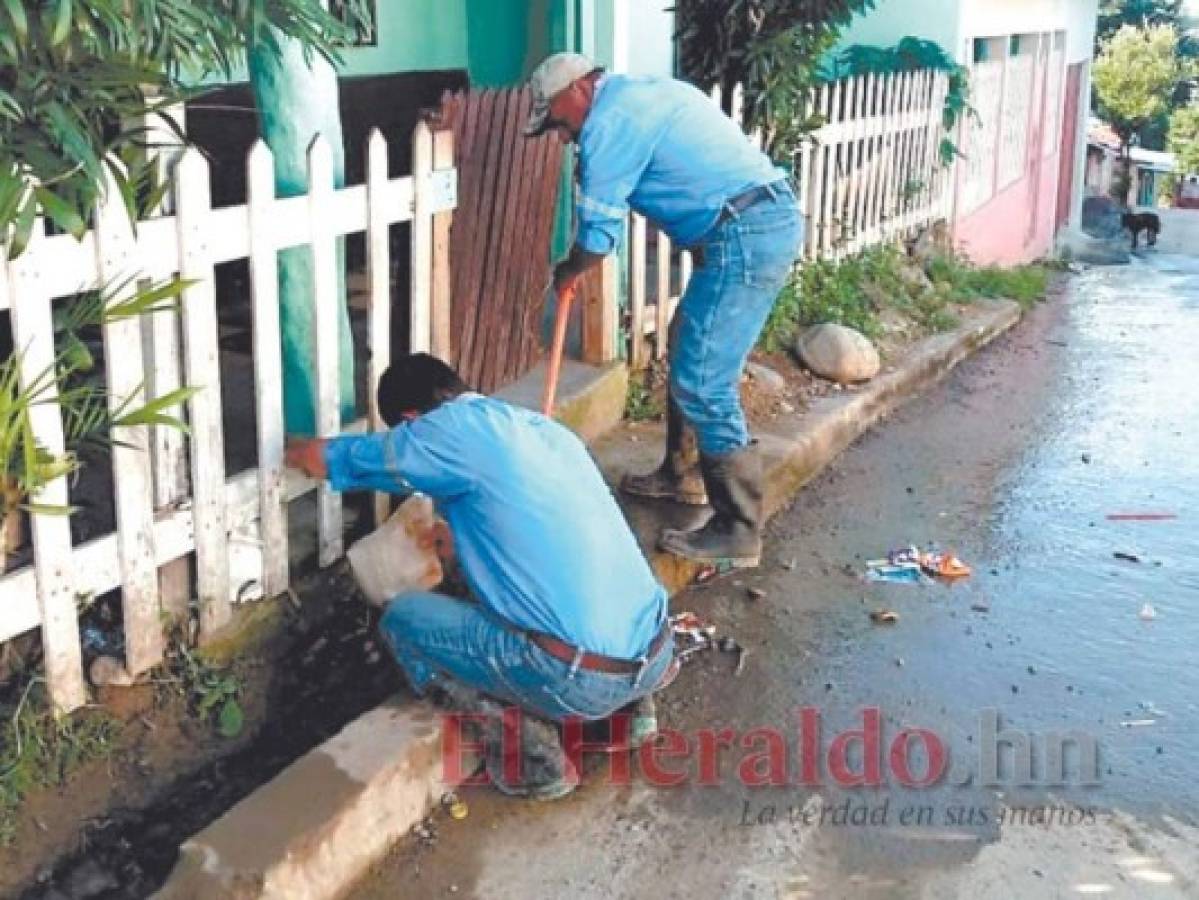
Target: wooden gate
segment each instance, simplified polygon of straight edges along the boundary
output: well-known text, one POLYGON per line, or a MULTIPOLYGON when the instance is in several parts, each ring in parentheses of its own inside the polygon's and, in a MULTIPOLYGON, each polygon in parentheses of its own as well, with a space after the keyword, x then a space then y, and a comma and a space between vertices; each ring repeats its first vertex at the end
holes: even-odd
POLYGON ((529 140, 521 133, 533 100, 527 88, 447 93, 443 98, 436 126, 454 131, 455 166, 460 172, 457 209, 450 232, 452 282, 451 351, 455 365, 468 383, 483 391, 491 391, 523 375, 536 361, 540 345, 542 315, 551 271, 550 250, 562 162, 562 145, 552 134, 529 140))

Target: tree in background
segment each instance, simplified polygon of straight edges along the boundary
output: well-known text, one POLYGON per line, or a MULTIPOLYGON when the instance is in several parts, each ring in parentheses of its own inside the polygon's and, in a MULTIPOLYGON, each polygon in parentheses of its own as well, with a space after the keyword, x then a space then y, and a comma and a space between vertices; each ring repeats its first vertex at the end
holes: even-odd
POLYGON ((1093 78, 1100 114, 1111 126, 1120 138, 1123 175, 1113 191, 1116 199, 1127 205, 1131 181, 1131 164, 1129 150, 1140 129, 1156 117, 1167 114, 1173 92, 1189 70, 1177 51, 1179 33, 1170 25, 1153 25, 1142 28, 1125 25, 1103 43, 1093 67, 1093 78))
POLYGON ((744 92, 743 126, 763 129, 768 151, 779 163, 790 164, 803 135, 820 124, 808 111, 813 88, 822 80, 817 67, 855 14, 874 8, 876 0, 678 0, 675 9, 681 68, 685 76, 705 90, 720 86, 725 112, 731 112, 734 88, 740 84, 744 92))
POLYGON ((1177 173, 1182 176, 1199 173, 1199 104, 1193 103, 1177 110, 1171 115, 1168 146, 1177 159, 1177 173))
MULTIPOLYGON (((1103 44, 1124 26, 1144 27, 1152 25, 1166 25, 1174 27, 1179 35, 1178 54, 1188 60, 1199 60, 1199 41, 1189 34, 1183 12, 1184 0, 1100 0, 1096 51, 1100 52, 1103 44)), ((1186 105, 1191 99, 1193 88, 1190 79, 1183 79, 1177 86, 1171 98, 1169 109, 1152 119, 1138 131, 1139 146, 1159 150, 1164 148, 1169 124, 1169 112, 1186 105)))

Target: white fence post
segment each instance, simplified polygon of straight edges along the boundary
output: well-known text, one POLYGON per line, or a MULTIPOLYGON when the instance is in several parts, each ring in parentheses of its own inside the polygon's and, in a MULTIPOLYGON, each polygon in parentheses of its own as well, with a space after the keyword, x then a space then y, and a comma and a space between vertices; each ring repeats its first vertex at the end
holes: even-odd
POLYGON ((228 535, 225 502, 225 471, 218 332, 210 218, 212 214, 208 164, 197 150, 186 151, 178 166, 176 203, 180 276, 193 283, 183 292, 182 305, 186 383, 199 389, 187 404, 189 412, 194 532, 197 567, 197 586, 201 638, 210 638, 231 619, 228 535))
MULTIPOLYGON (((369 289, 369 342, 370 354, 367 390, 370 426, 372 430, 383 430, 384 424, 378 410, 377 389, 381 376, 390 364, 391 338, 391 267, 389 229, 386 213, 385 199, 388 176, 388 146, 381 131, 375 127, 370 134, 367 147, 366 182, 368 218, 366 242, 369 289)), ((388 494, 376 494, 374 508, 376 524, 381 524, 391 512, 391 499, 388 494)))
POLYGON ((647 229, 646 220, 641 215, 634 213, 631 218, 629 256, 630 331, 631 335, 630 362, 634 369, 641 369, 645 364, 645 313, 647 289, 647 229))
MULTIPOLYGON (((324 437, 336 436, 341 430, 340 387, 340 361, 338 267, 336 239, 332 224, 332 204, 334 193, 332 152, 324 135, 318 135, 308 151, 308 206, 314 276, 314 317, 316 393, 316 424, 318 435, 324 437)), ((343 555, 343 513, 341 496, 325 481, 318 486, 318 561, 323 568, 331 565, 343 555)))
POLYGON ((433 141, 431 129, 423 121, 415 129, 413 140, 413 174, 414 200, 411 227, 410 333, 409 345, 412 352, 429 352, 431 348, 431 275, 433 252, 433 220, 430 189, 430 180, 433 170, 433 141))
POLYGON ((253 344, 258 456, 259 537, 262 548, 264 596, 273 598, 287 589, 289 571, 289 550, 286 502, 283 487, 284 432, 283 387, 278 276, 278 251, 271 226, 276 200, 275 174, 273 154, 260 138, 252 148, 247 162, 248 188, 247 203, 250 243, 249 254, 253 324, 253 344))
MULTIPOLYGON (((162 661, 163 637, 160 617, 157 564, 153 541, 153 488, 148 426, 113 428, 111 454, 115 511, 122 580, 126 665, 130 674, 140 674, 162 661)), ((145 368, 142 351, 142 326, 136 317, 104 322, 102 332, 109 408, 115 417, 123 407, 136 409, 145 403, 145 368)), ((95 218, 97 276, 102 284, 113 286, 134 274, 135 238, 115 180, 110 176, 95 218)))
MULTIPOLYGON (((69 519, 64 516, 33 512, 30 517, 46 681, 52 703, 60 712, 72 711, 87 702, 87 691, 83 677, 69 519)), ((33 251, 43 236, 43 222, 37 222, 24 256, 7 263, 0 259, 0 275, 7 269, 7 285, 0 285, 0 293, 6 293, 10 308, 15 352, 20 353, 20 383, 24 389, 43 383, 46 373, 53 370, 56 357, 50 295, 41 285, 33 251)), ((51 377, 39 396, 45 401, 31 406, 29 416, 34 438, 48 453, 57 456, 64 452, 64 434, 60 410, 56 403, 57 385, 51 377)), ((46 485, 33 502, 64 507, 68 502, 67 478, 61 477, 46 485)))
POLYGON ((671 298, 670 286, 671 280, 671 240, 660 228, 657 232, 657 300, 655 334, 655 354, 658 359, 666 358, 668 350, 668 338, 671 298))
MULTIPOLYGON (((145 390, 148 397, 159 398, 175 391, 183 385, 180 311, 171 308, 142 319, 142 337, 146 376, 145 390)), ((171 508, 189 495, 186 437, 180 429, 154 425, 150 430, 155 511, 171 508)), ((185 104, 179 103, 147 117, 140 124, 146 129, 147 154, 153 162, 157 177, 165 183, 173 183, 175 167, 183 151, 178 135, 164 120, 170 118, 181 131, 187 126, 185 104)), ((158 571, 160 607, 165 615, 175 623, 186 621, 192 589, 189 559, 181 558, 164 566, 158 571)), ((173 192, 168 190, 159 208, 149 211, 149 215, 159 216, 175 212, 173 192)), ((181 420, 184 416, 183 405, 164 411, 181 420)))

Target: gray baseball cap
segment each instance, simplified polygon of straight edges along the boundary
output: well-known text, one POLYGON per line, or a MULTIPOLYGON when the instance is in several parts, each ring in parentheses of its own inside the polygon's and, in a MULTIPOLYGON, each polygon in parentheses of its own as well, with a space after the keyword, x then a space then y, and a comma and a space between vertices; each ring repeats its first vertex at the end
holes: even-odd
POLYGON ((536 136, 544 131, 550 103, 557 94, 567 89, 574 81, 602 68, 582 53, 562 52, 553 55, 544 60, 530 76, 529 84, 533 97, 533 106, 524 129, 525 136, 536 136))

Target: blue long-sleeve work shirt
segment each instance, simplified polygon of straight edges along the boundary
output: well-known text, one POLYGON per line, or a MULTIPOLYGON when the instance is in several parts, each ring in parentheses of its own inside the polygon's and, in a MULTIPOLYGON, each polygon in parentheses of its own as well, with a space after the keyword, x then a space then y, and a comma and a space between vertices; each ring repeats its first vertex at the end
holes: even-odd
POLYGON ((401 493, 417 490, 433 498, 452 530, 460 566, 477 598, 507 621, 523 629, 547 633, 587 651, 624 659, 636 659, 645 651, 666 618, 667 599, 585 446, 570 430, 539 414, 475 394, 465 394, 410 422, 383 433, 335 437, 325 449, 330 484, 338 491, 362 489, 401 493))
POLYGON ((618 247, 630 206, 660 226, 678 245, 692 246, 713 227, 725 202, 750 188, 775 182, 785 175, 712 100, 687 83, 670 78, 609 75, 602 78, 577 142, 580 171, 577 199, 577 244, 589 253, 606 254, 618 247))

